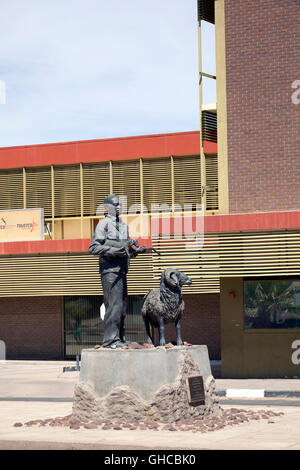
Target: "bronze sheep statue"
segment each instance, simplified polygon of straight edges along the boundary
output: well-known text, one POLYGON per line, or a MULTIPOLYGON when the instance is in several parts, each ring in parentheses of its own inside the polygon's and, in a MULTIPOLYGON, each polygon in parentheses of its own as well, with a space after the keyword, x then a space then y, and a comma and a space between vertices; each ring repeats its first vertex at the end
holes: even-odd
POLYGON ((184 309, 184 302, 182 296, 182 285, 191 285, 192 283, 191 279, 183 273, 173 268, 168 268, 162 272, 160 285, 160 289, 153 289, 146 294, 143 300, 142 310, 141 310, 146 329, 148 344, 153 344, 153 340, 150 331, 150 325, 157 328, 159 332, 159 346, 165 346, 165 340, 164 327, 166 323, 174 322, 176 329, 176 341, 177 345, 183 345, 181 337, 181 329, 180 322, 184 309))

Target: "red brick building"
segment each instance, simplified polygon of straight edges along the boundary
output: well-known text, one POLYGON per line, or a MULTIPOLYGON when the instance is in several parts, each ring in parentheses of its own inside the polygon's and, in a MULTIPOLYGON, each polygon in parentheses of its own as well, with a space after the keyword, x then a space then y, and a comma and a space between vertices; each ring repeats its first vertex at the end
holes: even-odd
MULTIPOLYGON (((95 225, 100 220, 96 210, 107 194, 114 192, 129 199, 124 216, 130 226, 134 220, 138 233, 131 232, 131 236, 139 237, 141 243, 150 246, 154 243, 151 221, 182 214, 184 203, 192 204, 189 215, 196 215, 196 204, 201 203, 201 168, 199 132, 183 133, 92 141, 51 144, 0 149, 0 189, 3 196, 0 203, 0 215, 26 208, 43 207, 46 227, 44 240, 4 242, 0 243, 1 298, 0 315, 0 336, 6 345, 7 359, 63 359, 79 354, 83 347, 90 347, 100 342, 103 334, 103 323, 99 314, 102 292, 98 270, 98 260, 87 252, 95 225), (165 204, 170 209, 153 212, 151 206, 165 204), (133 214, 129 213, 133 203, 139 209, 133 214)), ((218 281, 204 282, 200 278, 194 279, 193 286, 184 292, 186 307, 183 335, 186 341, 208 344, 212 358, 220 358, 220 327, 218 281)), ((133 340, 145 341, 144 325, 139 314, 142 298, 149 289, 158 287, 164 260, 156 255, 146 254, 132 261, 128 277, 129 311, 127 319, 127 336, 133 340)), ((205 157, 209 162, 208 179, 216 180, 216 165, 217 143, 207 141, 205 145, 205 157)), ((209 212, 217 211, 216 189, 208 193, 209 212)), ((175 339, 175 326, 167 329, 166 336, 170 341, 175 339)), ((6 225, 0 235, 9 233, 6 225)))
MULTIPOLYGON (((128 196, 128 205, 141 205, 137 215, 125 214, 129 222, 138 217, 142 243, 156 246, 163 256, 139 256, 132 265, 128 278, 130 302, 127 328, 131 339, 143 341, 143 329, 139 315, 141 298, 148 289, 157 287, 162 269, 175 265, 193 278, 193 286, 183 289, 186 308, 182 323, 183 339, 192 343, 208 344, 210 359, 221 359, 223 377, 269 377, 300 376, 300 153, 300 80, 298 63, 300 38, 300 3, 296 0, 283 3, 278 0, 198 0, 199 35, 204 20, 215 24, 216 50, 216 77, 207 74, 200 64, 200 75, 217 81, 217 110, 202 107, 202 79, 200 85, 201 132, 136 137, 0 149, 0 210, 43 207, 48 230, 43 241, 0 243, 0 338, 7 343, 7 358, 56 358, 73 357, 83 347, 89 347, 100 341, 103 327, 99 314, 101 291, 96 260, 86 252, 97 219, 97 208, 106 194, 113 192, 128 196), (193 205, 185 215, 194 224, 199 215, 204 215, 204 233, 191 230, 196 243, 183 252, 183 241, 174 236, 177 217, 186 202, 193 205), (171 218, 170 238, 162 237, 162 219, 171 218), (170 211, 146 211, 154 204, 167 204, 170 211), (160 219, 159 229, 153 232, 150 221, 160 219), (216 139, 216 112, 218 144, 216 139)), ((168 326, 167 340, 175 339, 173 328, 168 326)))
POLYGON ((207 249, 215 263, 214 269, 209 269, 209 263, 204 261, 203 270, 220 276, 221 338, 222 373, 224 377, 267 377, 300 376, 300 330, 299 279, 300 191, 298 183, 300 179, 300 82, 298 62, 300 38, 300 3, 296 0, 283 3, 278 0, 263 0, 256 2, 249 0, 224 0, 206 1, 198 1, 199 11, 199 30, 203 19, 215 23, 218 132, 219 200, 219 212, 226 221, 219 232, 217 250, 207 249))
POLYGON ((296 90, 293 86, 300 88, 299 80, 300 9, 298 0, 290 0, 286 2, 263 0, 256 2, 248 0, 225 0, 226 51, 226 78, 228 153, 229 213, 234 213, 296 210, 300 209, 300 160, 299 156, 300 142, 300 107, 292 101, 296 90))

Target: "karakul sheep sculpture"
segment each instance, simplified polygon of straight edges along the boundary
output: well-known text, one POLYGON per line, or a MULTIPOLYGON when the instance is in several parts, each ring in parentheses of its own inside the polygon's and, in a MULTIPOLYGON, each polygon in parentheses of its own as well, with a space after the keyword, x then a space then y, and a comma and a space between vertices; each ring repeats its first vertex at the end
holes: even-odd
POLYGON ((153 289, 146 294, 143 301, 142 310, 142 316, 145 324, 147 335, 147 343, 153 344, 153 340, 150 333, 150 324, 159 329, 159 345, 164 347, 165 343, 164 326, 166 323, 175 322, 176 332, 176 341, 177 345, 182 345, 180 321, 184 310, 184 302, 182 298, 182 285, 191 285, 192 281, 187 275, 173 268, 168 268, 162 272, 160 285, 160 289, 153 289))

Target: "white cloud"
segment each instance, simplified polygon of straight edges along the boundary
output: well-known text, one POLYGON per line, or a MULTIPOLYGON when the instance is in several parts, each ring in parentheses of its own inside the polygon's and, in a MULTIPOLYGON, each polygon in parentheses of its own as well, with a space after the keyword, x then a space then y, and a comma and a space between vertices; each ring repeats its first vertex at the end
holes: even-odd
POLYGON ((11 0, 0 6, 0 64, 0 79, 6 82, 6 104, 0 107, 0 146, 31 144, 47 142, 193 130, 199 129, 198 89, 197 28, 196 1, 176 0, 129 0, 125 2, 121 0, 85 0, 50 0, 11 0))

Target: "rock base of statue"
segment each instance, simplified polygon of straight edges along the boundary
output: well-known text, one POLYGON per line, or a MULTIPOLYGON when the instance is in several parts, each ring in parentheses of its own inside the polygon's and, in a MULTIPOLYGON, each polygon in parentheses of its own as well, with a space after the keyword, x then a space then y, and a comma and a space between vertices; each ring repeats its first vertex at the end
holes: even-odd
POLYGON ((179 346, 169 349, 163 347, 148 349, 87 349, 82 351, 79 383, 74 387, 73 416, 83 421, 104 419, 124 421, 142 421, 149 420, 169 423, 181 420, 200 418, 208 414, 221 414, 221 409, 215 387, 215 382, 211 372, 207 347, 203 345, 193 346, 179 346))

